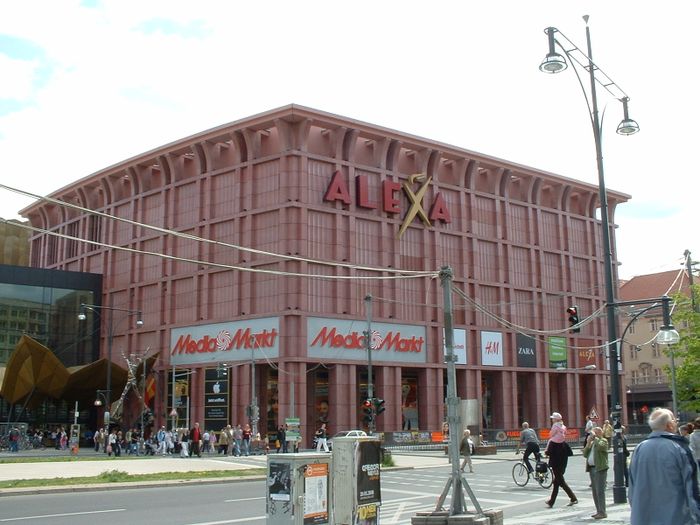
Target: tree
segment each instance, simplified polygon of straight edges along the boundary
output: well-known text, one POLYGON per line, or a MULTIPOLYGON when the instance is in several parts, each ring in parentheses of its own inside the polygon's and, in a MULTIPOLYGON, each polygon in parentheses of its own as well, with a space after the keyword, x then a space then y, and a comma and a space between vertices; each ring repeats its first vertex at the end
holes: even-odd
MULTIPOLYGON (((700 305, 697 299, 694 304, 690 296, 680 293, 674 295, 675 307, 673 311, 673 323, 680 335, 680 342, 672 349, 679 364, 676 365, 676 388, 679 410, 700 413, 700 305)), ((694 298, 700 298, 700 285, 693 285, 691 293, 694 298)))

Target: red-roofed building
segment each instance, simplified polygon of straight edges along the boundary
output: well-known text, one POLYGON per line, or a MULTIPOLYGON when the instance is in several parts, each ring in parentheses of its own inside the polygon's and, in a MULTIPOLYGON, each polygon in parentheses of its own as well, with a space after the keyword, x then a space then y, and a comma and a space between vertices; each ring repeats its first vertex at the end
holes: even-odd
MULTIPOLYGON (((621 349, 624 376, 623 385, 627 398, 627 421, 632 424, 644 424, 645 416, 655 407, 673 408, 671 380, 665 371, 665 366, 671 366, 671 359, 667 354, 665 345, 656 345, 655 337, 663 323, 662 308, 653 308, 630 323, 631 317, 649 304, 638 307, 628 307, 620 309, 621 334, 624 338, 621 349)), ((619 301, 630 301, 656 298, 680 292, 689 295, 690 291, 688 273, 683 267, 677 270, 637 276, 619 286, 619 301)))

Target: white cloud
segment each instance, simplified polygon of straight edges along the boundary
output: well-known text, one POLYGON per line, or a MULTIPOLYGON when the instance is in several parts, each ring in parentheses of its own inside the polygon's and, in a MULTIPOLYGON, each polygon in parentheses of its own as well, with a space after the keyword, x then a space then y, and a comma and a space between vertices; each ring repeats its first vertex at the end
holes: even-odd
POLYGON ((12 59, 5 55, 0 51, 0 71, 3 79, 0 83, 0 99, 7 99, 25 102, 29 100, 32 92, 35 73, 36 68, 38 64, 34 61, 28 61, 12 59))
MULTIPOLYGON (((694 31, 700 4, 672 0, 664 8, 627 1, 611 3, 498 1, 486 3, 433 2, 401 1, 340 3, 270 1, 263 3, 205 1, 194 4, 182 1, 105 1, 96 8, 83 8, 78 0, 42 3, 42 17, 35 17, 33 3, 15 2, 0 20, 0 33, 27 39, 43 49, 53 73, 24 110, 0 117, 0 155, 3 159, 3 180, 28 181, 28 189, 45 194, 116 162, 193 133, 292 102, 456 145, 597 185, 593 138, 584 98, 573 72, 544 76, 537 67, 547 51, 544 27, 555 25, 581 47, 585 47, 585 27, 580 15, 589 14, 596 63, 629 93, 631 116, 639 121, 642 132, 632 137, 620 137, 613 132, 621 115, 618 103, 599 92, 601 109, 606 106, 603 142, 607 188, 633 195, 631 203, 617 208, 617 244, 623 277, 675 263, 686 248, 700 255, 700 247, 688 226, 699 188, 694 159, 695 134, 687 126, 700 118, 700 104, 694 95, 700 88, 693 69, 694 31), (168 31, 146 31, 149 20, 173 20, 168 31), (674 239, 662 248, 649 249, 649 240, 664 235, 674 239), (639 210, 649 209, 647 220, 639 210)), ((0 191, 2 210, 19 210, 17 198, 0 191)), ((19 94, 27 87, 26 80, 11 90, 19 94)))

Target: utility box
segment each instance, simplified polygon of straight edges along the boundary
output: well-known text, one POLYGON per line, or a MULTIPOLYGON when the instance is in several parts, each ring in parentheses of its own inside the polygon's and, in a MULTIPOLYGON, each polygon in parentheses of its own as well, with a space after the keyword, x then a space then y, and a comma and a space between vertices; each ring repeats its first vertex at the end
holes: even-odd
POLYGON ((379 511, 381 504, 380 479, 380 441, 378 437, 369 436, 365 437, 333 437, 333 447, 331 502, 333 525, 379 525, 379 511))
POLYGON ((266 523, 272 525, 322 525, 331 523, 329 503, 330 499, 330 489, 331 455, 327 453, 291 453, 267 455, 266 523))

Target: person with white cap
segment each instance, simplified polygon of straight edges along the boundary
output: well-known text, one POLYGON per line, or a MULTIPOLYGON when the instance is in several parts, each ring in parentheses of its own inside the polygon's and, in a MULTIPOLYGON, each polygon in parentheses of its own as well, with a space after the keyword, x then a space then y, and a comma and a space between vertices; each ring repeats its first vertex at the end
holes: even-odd
POLYGON ((566 505, 571 506, 578 503, 577 497, 565 481, 564 476, 568 461, 568 457, 573 455, 570 446, 565 442, 566 428, 563 423, 561 414, 557 412, 553 412, 550 418, 553 422, 550 432, 550 436, 545 451, 545 455, 549 457, 549 465, 552 469, 553 475, 553 481, 552 492, 549 499, 545 502, 547 507, 552 508, 555 502, 560 487, 564 490, 569 497, 571 501, 566 505))

